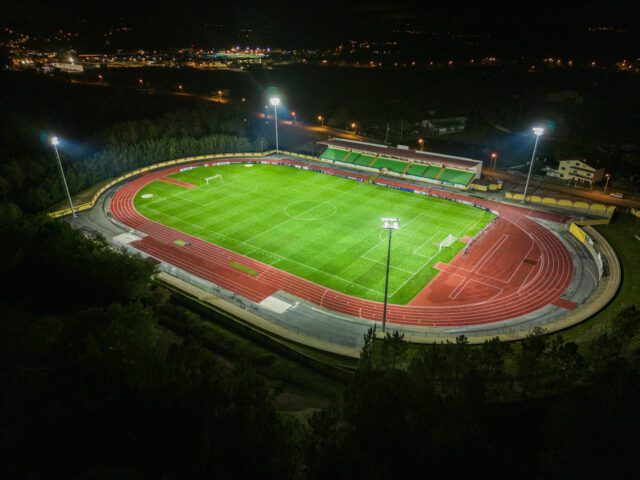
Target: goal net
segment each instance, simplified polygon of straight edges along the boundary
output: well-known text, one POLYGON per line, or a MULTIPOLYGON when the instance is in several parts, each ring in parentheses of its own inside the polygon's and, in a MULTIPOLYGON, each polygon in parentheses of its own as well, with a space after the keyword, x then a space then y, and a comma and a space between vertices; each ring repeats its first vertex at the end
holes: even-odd
POLYGON ((442 248, 451 246, 457 239, 457 238, 450 234, 448 234, 446 238, 439 243, 439 253, 442 249, 442 248))
POLYGON ((206 185, 209 185, 210 182, 218 181, 222 181, 222 175, 218 174, 216 175, 215 175, 208 177, 205 178, 206 185))

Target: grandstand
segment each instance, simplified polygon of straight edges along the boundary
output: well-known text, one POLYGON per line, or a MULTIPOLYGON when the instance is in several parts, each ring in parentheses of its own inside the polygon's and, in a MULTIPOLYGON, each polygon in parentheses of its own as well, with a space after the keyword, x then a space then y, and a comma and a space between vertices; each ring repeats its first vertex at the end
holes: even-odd
POLYGON ((472 180, 480 178, 482 170, 482 162, 477 160, 434 153, 410 150, 405 147, 391 147, 384 145, 368 143, 342 139, 332 139, 325 142, 318 142, 328 148, 319 156, 323 160, 334 163, 343 164, 360 169, 372 169, 386 175, 451 186, 463 189, 468 189, 472 180))

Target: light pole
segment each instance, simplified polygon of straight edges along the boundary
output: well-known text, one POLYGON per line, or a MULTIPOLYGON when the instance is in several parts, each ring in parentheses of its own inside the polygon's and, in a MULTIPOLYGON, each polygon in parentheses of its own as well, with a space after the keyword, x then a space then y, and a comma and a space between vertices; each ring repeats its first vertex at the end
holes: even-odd
POLYGON ((296 122, 296 113, 297 112, 293 111, 291 113, 293 120, 294 125, 296 122))
POLYGON ((493 152, 491 153, 492 169, 496 170, 497 158, 498 156, 496 152, 493 152))
POLYGON ((388 298, 388 290, 389 278, 390 264, 391 248, 392 232, 399 229, 399 218, 382 218, 382 228, 388 230, 389 233, 388 238, 388 247, 386 269, 385 285, 384 298, 383 315, 382 324, 382 332, 385 333, 386 323, 387 308, 388 298))
POLYGON ((273 105, 274 109, 275 134, 276 146, 276 153, 279 153, 278 136, 278 129, 277 112, 277 108, 280 103, 280 98, 278 97, 272 97, 270 100, 271 105, 273 105))
POLYGON ((64 173, 59 154, 57 146, 59 144, 59 140, 57 136, 53 136, 50 141, 54 148, 55 153, 60 169, 63 182, 66 192, 70 206, 73 217, 77 217, 73 203, 70 194, 64 173))
POLYGON ((530 166, 525 186, 522 202, 522 204, 526 203, 526 196, 531 175, 537 149, 538 142, 540 137, 544 133, 544 129, 541 127, 534 127, 532 130, 535 135, 535 139, 533 151, 531 159, 530 166))
POLYGON ((603 193, 606 194, 610 177, 610 174, 608 173, 606 174, 605 175, 606 180, 605 184, 604 191, 603 193))
POLYGON ((321 126, 324 126, 324 117, 322 115, 318 115, 317 119, 321 122, 321 126))
POLYGON ((354 136, 356 134, 356 130, 357 124, 354 122, 352 122, 351 124, 351 128, 353 129, 354 136))
POLYGON ((421 152, 423 149, 424 143, 424 139, 420 138, 419 137, 418 142, 420 150, 421 152))

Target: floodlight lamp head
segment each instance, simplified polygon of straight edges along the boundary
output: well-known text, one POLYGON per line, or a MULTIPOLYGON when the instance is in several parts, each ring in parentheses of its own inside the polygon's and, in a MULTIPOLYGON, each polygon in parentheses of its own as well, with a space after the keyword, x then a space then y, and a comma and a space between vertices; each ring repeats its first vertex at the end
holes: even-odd
POLYGON ((543 135, 544 131, 544 128, 540 127, 533 127, 532 129, 535 135, 539 137, 539 136, 543 135))
POLYGON ((50 141, 52 145, 57 146, 59 144, 59 140, 57 136, 53 136, 50 141))
POLYGON ((272 97, 270 100, 271 105, 275 106, 274 107, 279 105, 280 103, 280 98, 278 97, 272 97))
POLYGON ((391 217, 386 217, 381 219, 383 223, 383 229, 395 230, 400 228, 399 225, 399 218, 391 217))

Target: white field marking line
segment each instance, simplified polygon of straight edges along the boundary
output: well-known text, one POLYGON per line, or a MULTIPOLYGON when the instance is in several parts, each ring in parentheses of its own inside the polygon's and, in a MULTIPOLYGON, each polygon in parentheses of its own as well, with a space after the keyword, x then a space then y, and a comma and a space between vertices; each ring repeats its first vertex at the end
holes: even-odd
POLYGON ((535 271, 535 267, 528 272, 525 278, 522 283, 518 288, 517 292, 519 292, 526 289, 526 286, 528 282, 529 278, 534 271, 535 271))
POLYGON ((424 245, 432 240, 436 235, 437 234, 441 232, 441 230, 437 229, 432 235, 417 247, 416 247, 412 253, 412 255, 418 256, 420 257, 427 258, 427 256, 416 253, 424 245))
MULTIPOLYGON (((386 266, 386 262, 381 262, 368 257, 368 254, 384 242, 388 241, 388 238, 383 238, 375 244, 368 250, 364 253, 359 256, 360 258, 382 265, 386 266)), ((420 267, 417 271, 410 271, 391 265, 390 268, 401 271, 405 273, 415 275, 424 265, 420 267)), ((406 223, 403 227, 404 229, 424 213, 419 213, 406 223)), ((426 258, 425 256, 419 255, 424 258, 426 258)))
POLYGON ((481 284, 493 289, 500 290, 499 294, 500 293, 505 290, 503 288, 475 279, 470 279, 457 273, 451 272, 441 272, 448 275, 455 276, 465 279, 466 279, 470 282, 473 282, 481 284))
MULTIPOLYGON (((393 292, 390 296, 392 297, 411 280, 414 276, 425 268, 428 264, 432 262, 434 258, 440 254, 440 251, 435 253, 435 254, 422 264, 422 266, 393 292)), ((471 226, 467 226, 456 235, 457 239, 465 232, 475 224, 482 216, 484 212, 480 212, 471 226)))
MULTIPOLYGON (((368 250, 359 257, 364 258, 368 260, 375 261, 367 256, 368 254, 376 248, 382 243, 387 241, 389 240, 385 237, 386 238, 381 239, 368 250)), ((402 230, 403 230, 415 220, 422 215, 429 216, 423 212, 421 212, 415 216, 405 224, 402 226, 402 230)), ((409 273, 414 273, 412 272, 406 272, 409 273)))
MULTIPOLYGON (((333 197, 328 199, 323 202, 301 212, 298 215, 308 212, 326 203, 329 203, 334 201, 338 198, 346 194, 351 192, 364 184, 364 182, 359 182, 354 187, 344 191, 333 197)), ((246 242, 249 242, 260 236, 261 236, 268 232, 289 222, 295 218, 288 216, 285 211, 286 207, 287 206, 283 207, 283 212, 287 218, 287 219, 253 236, 246 240, 246 242)))
MULTIPOLYGON (((287 261, 295 263, 309 269, 311 269, 354 286, 357 286, 364 289, 382 296, 383 292, 367 287, 358 283, 324 271, 306 264, 275 253, 251 244, 220 233, 194 224, 183 220, 170 214, 160 212, 154 209, 150 209, 162 216, 170 217, 181 223, 192 226, 197 230, 206 231, 211 233, 214 235, 218 235, 237 243, 245 244, 255 250, 259 250, 276 257, 281 261, 287 261)), ((240 255, 246 256, 247 255, 234 252, 240 255)), ((193 234, 192 235, 197 236, 197 234, 193 234)))
MULTIPOLYGON (((499 240, 491 246, 491 247, 481 258, 479 262, 477 262, 472 271, 474 274, 478 270, 483 267, 493 254, 498 251, 498 250, 505 242, 509 238, 509 234, 503 234, 499 240)), ((495 280, 499 280, 497 279, 493 278, 495 280)), ((487 277, 492 278, 494 277, 487 277)))
MULTIPOLYGON (((503 283, 510 283, 515 275, 518 271, 518 268, 515 269, 511 275, 508 280, 502 280, 496 277, 489 275, 484 274, 479 272, 480 269, 486 261, 485 256, 493 251, 491 249, 485 253, 478 262, 474 265, 472 269, 468 269, 457 267, 459 270, 470 273, 474 273, 481 276, 503 283)), ((518 266, 529 254, 534 246, 533 240, 530 248, 518 263, 518 266)), ((527 279, 533 270, 533 268, 527 276, 527 279)), ((506 238, 505 240, 501 242, 501 245, 506 242, 506 238)), ((505 233, 506 237, 510 237, 511 236, 505 233)), ((521 286, 518 291, 523 287, 521 286)))
MULTIPOLYGON (((483 275, 477 272, 500 247, 503 243, 504 244, 509 236, 508 234, 503 234, 498 242, 497 242, 481 257, 480 261, 476 264, 472 270, 460 269, 461 270, 472 274, 483 275)), ((461 283, 453 290, 448 298, 455 299, 462 290, 469 282, 471 280, 475 281, 475 279, 469 279, 469 277, 459 275, 466 279, 466 281, 461 283)), ((499 279, 484 275, 487 278, 493 279, 495 281, 500 281, 499 279)), ((492 287, 494 286, 487 284, 484 282, 479 281, 477 282, 492 287)), ((493 287, 499 289, 504 290, 500 287, 493 287)))

